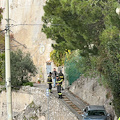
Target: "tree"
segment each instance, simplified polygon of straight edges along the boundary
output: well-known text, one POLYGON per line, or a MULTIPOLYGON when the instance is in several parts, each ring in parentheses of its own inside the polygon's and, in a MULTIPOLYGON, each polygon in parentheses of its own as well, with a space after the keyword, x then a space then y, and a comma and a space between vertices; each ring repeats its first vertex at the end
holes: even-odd
POLYGON ((92 69, 91 64, 90 64, 93 59, 95 60, 95 69, 101 73, 105 78, 108 84, 112 91, 114 98, 113 102, 115 107, 115 109, 117 116, 120 116, 120 109, 119 105, 120 101, 120 91, 119 87, 120 83, 120 68, 119 70, 120 62, 120 48, 119 50, 120 42, 119 32, 120 28, 120 20, 116 13, 115 14, 115 10, 117 6, 117 1, 115 0, 97 0, 99 1, 91 0, 59 0, 61 1, 53 0, 49 0, 44 7, 45 15, 44 13, 43 20, 44 23, 43 28, 43 32, 48 36, 46 37, 50 38, 56 42, 53 46, 55 48, 54 49, 58 50, 62 49, 64 52, 66 48, 67 49, 71 50, 75 50, 79 49, 81 51, 81 55, 85 57, 86 61, 89 61, 90 69, 92 69))
POLYGON ((2 16, 3 9, 1 7, 0 9, 0 23, 1 25, 1 21, 3 17, 2 16))
MULTIPOLYGON (((4 69, 5 64, 4 66, 5 60, 5 53, 3 51, 5 48, 5 40, 4 33, 1 32, 1 28, 0 30, 0 81, 4 81, 3 80, 5 76, 4 75, 5 67, 4 69), (2 52, 1 53, 1 51, 2 51, 2 52)), ((0 9, 0 23, 1 25, 2 15, 3 10, 1 7, 0 9)))
MULTIPOLYGON (((5 37, 4 33, 0 32, 0 52, 2 49, 2 52, 5 48, 5 37)), ((0 29, 0 31, 1 31, 1 30, 0 29)))
POLYGON ((60 50, 62 47, 66 49, 74 50, 78 49, 83 51, 84 55, 86 55, 89 53, 97 54, 98 50, 99 40, 99 35, 105 27, 103 19, 104 19, 104 17, 102 13, 102 8, 94 4, 96 4, 91 1, 84 1, 72 0, 68 1, 60 0, 62 1, 49 0, 44 7, 45 15, 44 13, 43 20, 45 24, 43 26, 43 30, 49 39, 50 38, 56 41, 56 45, 60 46, 60 50), (90 50, 90 45, 93 44, 93 48, 91 49, 90 50), (93 3, 93 5, 91 5, 92 3, 93 3), (49 25, 46 24, 51 24, 49 25))
POLYGON ((4 82, 3 81, 3 80, 5 77, 5 53, 0 53, 0 81, 4 82))
POLYGON ((52 52, 51 50, 50 57, 52 61, 53 59, 54 64, 57 66, 63 66, 64 64, 65 56, 65 52, 61 51, 53 50, 52 52))
POLYGON ((31 57, 29 53, 24 53, 20 50, 18 50, 14 52, 11 52, 11 80, 12 86, 19 86, 23 84, 23 83, 31 80, 33 76, 35 76, 37 72, 37 69, 33 63, 33 60, 32 62, 31 57))
MULTIPOLYGON (((6 49, 5 48, 5 38, 4 35, 5 37, 4 33, 1 32, 1 28, 0 30, 0 50, 6 49)), ((3 9, 1 7, 0 9, 0 23, 1 25, 2 15, 3 9)))

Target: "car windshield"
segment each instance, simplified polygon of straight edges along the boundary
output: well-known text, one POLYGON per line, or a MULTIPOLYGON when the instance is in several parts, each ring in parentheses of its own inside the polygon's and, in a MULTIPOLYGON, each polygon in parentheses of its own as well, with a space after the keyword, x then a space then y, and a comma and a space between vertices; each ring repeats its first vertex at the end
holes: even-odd
POLYGON ((95 115, 96 116, 100 116, 105 115, 105 111, 95 110, 93 111, 88 111, 88 116, 95 115))

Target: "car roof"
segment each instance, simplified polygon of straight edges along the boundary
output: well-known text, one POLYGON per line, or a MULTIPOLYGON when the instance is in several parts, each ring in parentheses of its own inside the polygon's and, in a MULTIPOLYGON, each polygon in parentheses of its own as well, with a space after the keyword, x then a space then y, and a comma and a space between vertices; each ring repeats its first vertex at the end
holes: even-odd
POLYGON ((88 110, 105 110, 104 106, 96 105, 90 105, 89 107, 88 105, 88 110))

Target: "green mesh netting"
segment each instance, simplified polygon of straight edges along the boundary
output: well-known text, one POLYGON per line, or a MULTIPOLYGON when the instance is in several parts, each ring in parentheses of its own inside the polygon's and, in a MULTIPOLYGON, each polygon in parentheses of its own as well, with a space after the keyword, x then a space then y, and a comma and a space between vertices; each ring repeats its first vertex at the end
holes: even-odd
POLYGON ((65 67, 65 71, 66 79, 68 80, 69 84, 70 85, 80 77, 80 73, 77 65, 80 58, 80 57, 77 56, 73 56, 73 58, 72 56, 69 60, 66 56, 64 66, 65 67))

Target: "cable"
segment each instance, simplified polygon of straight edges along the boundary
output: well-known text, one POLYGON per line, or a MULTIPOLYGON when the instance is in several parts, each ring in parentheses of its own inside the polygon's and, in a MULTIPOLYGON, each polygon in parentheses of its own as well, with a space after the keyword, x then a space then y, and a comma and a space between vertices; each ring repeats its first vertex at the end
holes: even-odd
MULTIPOLYGON (((23 46, 24 48, 27 48, 26 45, 22 44, 13 38, 12 40, 18 43, 18 44, 20 44, 20 45, 16 45, 14 47, 16 46, 17 47, 17 46, 23 46)), ((0 35, 5 36, 4 35, 0 33, 0 35)), ((0 31, 1 32, 5 31, 5 30, 0 31)), ((12 47, 13 47, 13 46, 12 47)))
MULTIPOLYGON (((45 23, 41 24, 11 24, 10 28, 11 27, 18 26, 34 26, 43 25, 45 23)), ((56 26, 60 26, 65 24, 47 24, 49 25, 56 26)))
POLYGON ((22 44, 16 40, 15 39, 11 39, 16 42, 25 48, 28 48, 23 44, 22 44))
POLYGON ((39 48, 30 56, 32 57, 38 52, 39 48))
POLYGON ((6 31, 4 30, 6 29, 0 31, 1 32, 6 31))

